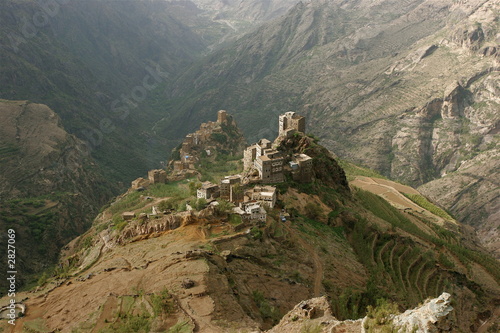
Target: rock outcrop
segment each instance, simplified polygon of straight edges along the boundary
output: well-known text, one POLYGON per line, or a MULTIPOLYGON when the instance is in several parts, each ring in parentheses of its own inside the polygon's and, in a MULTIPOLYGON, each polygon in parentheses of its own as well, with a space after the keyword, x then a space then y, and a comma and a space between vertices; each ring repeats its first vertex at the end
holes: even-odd
MULTIPOLYGON (((302 301, 297 305, 281 319, 278 325, 267 331, 267 333, 293 333, 306 332, 341 333, 363 333, 367 332, 364 325, 366 319, 338 321, 332 314, 332 310, 328 300, 325 296, 302 301)), ((392 316, 387 325, 392 327, 400 333, 412 332, 419 333, 454 332, 454 327, 447 317, 453 309, 451 305, 451 295, 445 292, 437 298, 428 300, 421 306, 398 315, 392 316)))
POLYGON ((399 332, 431 333, 442 332, 452 332, 452 325, 446 321, 446 316, 454 309, 451 305, 451 295, 445 292, 437 298, 426 301, 422 306, 412 310, 408 310, 401 314, 394 317, 393 320, 393 325, 398 328, 399 332))

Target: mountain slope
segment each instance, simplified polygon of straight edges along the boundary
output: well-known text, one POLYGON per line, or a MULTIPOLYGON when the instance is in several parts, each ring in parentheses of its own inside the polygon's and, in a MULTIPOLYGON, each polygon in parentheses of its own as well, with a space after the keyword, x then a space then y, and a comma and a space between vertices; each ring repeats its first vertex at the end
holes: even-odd
POLYGON ((205 43, 198 36, 176 19, 167 2, 115 1, 73 1, 63 4, 56 2, 46 5, 32 1, 8 1, 0 3, 0 19, 2 26, 0 33, 0 55, 2 62, 0 69, 0 98, 28 100, 48 105, 60 116, 66 129, 88 143, 92 149, 92 153, 108 176, 118 181, 128 181, 158 164, 166 157, 165 152, 171 149, 174 144, 160 139, 150 129, 150 123, 165 117, 156 115, 150 110, 139 106, 142 101, 164 82, 177 74, 204 49, 205 43))
MULTIPOLYGON (((445 290, 451 294, 454 310, 449 316, 446 324, 451 331, 474 332, 484 319, 493 321, 499 319, 493 314, 500 296, 500 273, 494 259, 470 247, 458 230, 445 229, 410 212, 396 209, 377 196, 358 189, 349 189, 344 172, 332 156, 312 138, 300 134, 280 143, 281 149, 307 152, 313 156, 314 182, 306 184, 287 182, 277 185, 280 191, 277 207, 268 210, 266 223, 237 221, 221 199, 217 208, 210 206, 199 210, 183 211, 182 205, 163 214, 145 215, 126 221, 120 219, 122 212, 148 213, 163 200, 195 200, 189 186, 196 178, 164 184, 155 184, 140 192, 131 190, 121 196, 97 217, 91 230, 66 247, 61 265, 51 282, 41 287, 24 301, 28 309, 24 317, 18 318, 13 332, 42 327, 46 330, 77 331, 130 332, 172 330, 215 332, 268 329, 279 322, 280 318, 300 301, 323 294, 329 295, 333 315, 340 319, 364 317, 367 305, 375 305, 379 298, 390 299, 404 308, 413 307, 428 297, 437 297, 445 290), (285 223, 279 217, 283 209, 291 214, 285 223)), ((227 161, 215 159, 212 168, 223 166, 227 161)))
MULTIPOLYGON (((110 196, 115 187, 107 180, 102 178, 101 173, 85 144, 74 136, 69 134, 62 128, 60 119, 48 106, 21 101, 12 101, 0 100, 0 199, 0 223, 2 230, 15 229, 17 237, 17 267, 20 274, 19 287, 28 282, 31 276, 55 264, 60 250, 69 241, 87 230, 93 217, 110 196)), ((6 280, 2 277, 2 287, 6 280)))
POLYGON ((210 44, 210 49, 236 37, 257 27, 264 22, 269 21, 285 14, 294 5, 300 0, 264 0, 242 1, 200 0, 181 1, 173 0, 167 0, 172 3, 171 7, 175 10, 184 23, 190 27, 206 41, 210 44))
MULTIPOLYGON (((261 136, 272 137, 275 133, 268 121, 284 110, 300 110, 308 115, 309 125, 320 136, 326 146, 342 157, 368 166, 392 178, 417 186, 464 171, 478 181, 477 186, 460 185, 455 189, 463 200, 458 206, 455 199, 435 195, 433 183, 421 189, 465 222, 477 226, 483 235, 490 234, 483 241, 489 245, 496 234, 495 209, 498 205, 499 190, 493 181, 496 177, 498 130, 498 33, 498 3, 494 1, 470 1, 466 2, 413 0, 409 1, 315 1, 297 4, 285 17, 266 25, 207 57, 195 65, 166 90, 164 99, 169 101, 168 111, 176 123, 187 129, 196 117, 204 118, 208 109, 224 107, 235 110, 236 118, 252 141, 261 136), (487 194, 478 201, 473 200, 475 187, 487 194)), ((172 134, 183 130, 167 126, 164 131, 172 134)))

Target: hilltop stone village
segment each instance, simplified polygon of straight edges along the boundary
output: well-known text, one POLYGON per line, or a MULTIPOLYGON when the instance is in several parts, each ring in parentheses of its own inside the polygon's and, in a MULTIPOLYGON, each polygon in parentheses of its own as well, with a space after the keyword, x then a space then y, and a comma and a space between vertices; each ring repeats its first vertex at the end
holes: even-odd
MULTIPOLYGON (((304 183, 311 182, 313 177, 313 169, 312 158, 305 154, 286 154, 278 149, 281 142, 297 133, 305 133, 305 117, 299 115, 294 112, 287 112, 279 116, 278 127, 278 137, 272 142, 264 138, 253 144, 243 149, 243 173, 224 176, 218 183, 207 181, 203 182, 196 191, 197 198, 206 200, 208 206, 217 206, 220 199, 225 200, 234 204, 233 213, 240 214, 242 221, 255 221, 266 222, 267 215, 265 207, 274 208, 277 198, 277 188, 271 184, 283 183, 286 179, 292 179, 297 182, 304 183)), ((187 135, 182 143, 174 152, 174 159, 169 162, 170 175, 164 170, 149 170, 147 179, 139 178, 132 182, 132 189, 139 191, 143 190, 150 185, 189 178, 199 174, 196 167, 202 158, 209 158, 218 152, 225 143, 243 147, 243 142, 225 142, 225 134, 231 129, 237 129, 234 119, 224 109, 217 112, 217 121, 211 121, 202 124, 196 132, 187 135)), ((129 220, 136 216, 132 213, 124 213, 122 218, 129 220)), ((288 214, 282 214, 280 219, 285 220, 288 214)), ((153 214, 157 213, 158 209, 154 207, 153 214)), ((188 204, 188 211, 193 208, 188 204)))

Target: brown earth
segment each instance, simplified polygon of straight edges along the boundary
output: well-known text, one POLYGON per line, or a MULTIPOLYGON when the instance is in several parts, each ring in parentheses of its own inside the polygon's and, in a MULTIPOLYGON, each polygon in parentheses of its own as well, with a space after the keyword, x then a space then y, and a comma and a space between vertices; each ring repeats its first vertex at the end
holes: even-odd
POLYGON ((404 185, 388 180, 370 177, 361 176, 357 176, 354 181, 350 182, 351 185, 358 187, 362 189, 378 195, 382 197, 395 207, 402 210, 409 210, 422 215, 432 220, 436 223, 443 226, 448 222, 457 223, 455 220, 446 220, 421 207, 403 195, 402 193, 413 194, 417 194, 421 195, 418 191, 408 186, 404 185))

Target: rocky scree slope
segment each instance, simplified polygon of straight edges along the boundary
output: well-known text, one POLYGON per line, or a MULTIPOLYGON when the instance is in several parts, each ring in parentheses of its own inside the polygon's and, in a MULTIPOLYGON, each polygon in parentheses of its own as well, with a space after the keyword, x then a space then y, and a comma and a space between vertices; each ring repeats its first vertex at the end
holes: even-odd
POLYGON ((325 145, 341 157, 370 167, 387 176, 415 186, 422 186, 421 190, 457 216, 461 221, 477 227, 484 243, 493 252, 498 251, 498 186, 498 89, 499 29, 497 1, 417 1, 387 1, 315 1, 297 4, 287 15, 264 26, 206 57, 184 74, 165 91, 165 99, 171 101, 173 118, 187 125, 211 108, 229 107, 237 110, 235 116, 251 139, 275 134, 267 122, 283 110, 298 110, 307 115, 309 128, 313 128, 325 145))
MULTIPOLYGON (((100 176, 100 171, 91 157, 87 146, 80 140, 66 132, 61 125, 61 120, 48 106, 22 101, 14 101, 0 100, 0 223, 2 230, 15 229, 17 236, 17 269, 19 273, 19 287, 34 274, 54 264, 63 245, 87 230, 99 207, 103 205, 111 194, 112 185, 100 176)), ((7 245, 6 232, 2 237, 7 245)), ((2 278, 2 287, 6 280, 2 278)), ((8 289, 2 288, 2 293, 8 289)))
MULTIPOLYGON (((154 331, 182 329, 186 331, 221 332, 270 329, 299 302, 322 294, 329 295, 332 314, 339 320, 363 318, 368 305, 376 305, 377 298, 391 299, 404 309, 414 307, 428 297, 437 297, 445 290, 452 295, 455 310, 447 316, 449 331, 474 332, 485 321, 499 320, 494 314, 500 298, 500 274, 495 260, 480 252, 470 249, 463 243, 459 232, 445 229, 403 211, 399 211, 377 196, 357 189, 348 190, 345 176, 332 155, 323 156, 324 149, 311 138, 298 136, 280 143, 281 149, 309 153, 313 156, 315 181, 309 184, 284 183, 278 185, 279 193, 277 208, 269 210, 266 224, 241 224, 223 205, 188 211, 181 205, 169 209, 169 213, 147 217, 153 206, 165 201, 195 200, 189 186, 195 179, 153 185, 141 192, 131 191, 121 196, 97 217, 92 228, 65 248, 60 272, 35 292, 20 295, 28 306, 26 316, 19 318, 14 331, 40 324, 50 330, 73 331, 154 331), (137 218, 127 221, 120 220, 122 211, 134 211, 137 218), (291 219, 284 224, 278 217, 283 208, 290 213, 291 219), (338 174, 324 178, 324 168, 338 174)), ((214 160, 213 164, 226 162, 214 160)))

